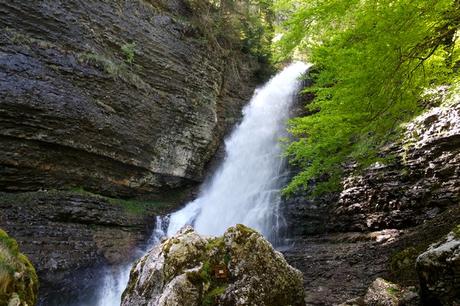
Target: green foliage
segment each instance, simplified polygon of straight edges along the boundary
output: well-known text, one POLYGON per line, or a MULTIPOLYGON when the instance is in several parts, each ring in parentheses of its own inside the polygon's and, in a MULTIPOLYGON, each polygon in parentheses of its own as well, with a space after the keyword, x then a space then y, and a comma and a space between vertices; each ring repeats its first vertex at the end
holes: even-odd
MULTIPOLYGON (((125 61, 120 62, 115 60, 110 56, 93 52, 88 52, 82 53, 78 55, 78 59, 82 62, 95 66, 102 70, 114 79, 119 79, 133 86, 134 86, 140 90, 151 91, 150 85, 143 81, 141 77, 134 73, 130 66, 127 64, 132 64, 134 60, 134 48, 130 54, 130 48, 127 47, 125 55, 126 57, 125 61)), ((135 43, 130 45, 135 46, 135 43)))
POLYGON ((377 2, 372 0, 278 0, 275 6, 285 21, 279 30, 282 36, 275 46, 278 61, 299 57, 313 63, 317 70, 309 75, 314 81, 314 86, 305 90, 315 95, 314 101, 306 107, 311 115, 293 119, 289 125, 289 130, 296 140, 287 146, 287 154, 291 162, 302 169, 285 190, 287 194, 306 187, 314 178, 319 178, 316 191, 338 190, 344 162, 357 162, 362 168, 381 158, 378 153, 381 146, 397 138, 400 133, 400 124, 408 120, 421 111, 420 96, 429 87, 459 81, 458 70, 460 64, 458 32, 460 21, 460 0, 381 0, 377 2))
POLYGON ((221 295, 225 293, 227 287, 226 285, 222 285, 222 286, 214 288, 206 293, 203 298, 202 305, 203 306, 209 306, 218 305, 218 303, 216 303, 216 298, 221 295))
POLYGON ((122 46, 121 49, 125 56, 125 59, 128 64, 133 64, 134 62, 135 51, 136 45, 135 43, 127 43, 122 46))
POLYGON ((34 268, 26 256, 20 253, 17 242, 8 236, 4 231, 0 229, 0 305, 9 305, 13 303, 12 300, 21 301, 21 305, 35 305, 37 300, 38 286, 38 279, 34 268))
POLYGON ((220 0, 216 1, 208 0, 188 0, 186 1, 193 13, 193 22, 212 45, 222 52, 227 53, 233 50, 239 50, 257 57, 262 62, 268 62, 271 56, 271 43, 273 36, 273 25, 274 19, 273 0, 220 0))

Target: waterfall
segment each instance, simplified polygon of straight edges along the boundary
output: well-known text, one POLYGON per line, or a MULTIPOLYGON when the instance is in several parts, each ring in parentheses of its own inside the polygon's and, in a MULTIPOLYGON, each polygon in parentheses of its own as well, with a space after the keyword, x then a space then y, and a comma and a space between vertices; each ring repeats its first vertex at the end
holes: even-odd
MULTIPOLYGON (((241 223, 257 230, 270 240, 275 243, 280 221, 278 210, 280 199, 279 190, 283 184, 283 175, 284 167, 281 149, 279 145, 279 137, 284 135, 286 121, 289 115, 289 111, 301 84, 299 77, 307 70, 308 65, 299 62, 290 65, 274 77, 262 88, 256 91, 248 106, 244 109, 242 122, 237 126, 225 142, 226 157, 207 185, 202 190, 198 198, 188 204, 182 209, 165 218, 157 217, 155 229, 148 243, 148 249, 159 242, 164 235, 172 236, 184 225, 191 223, 200 234, 220 235, 230 226, 241 223), (166 227, 169 217, 169 224, 166 233, 166 227)), ((121 295, 128 281, 131 265, 106 273, 101 285, 97 306, 112 306, 120 304, 121 295)), ((146 252, 144 249, 139 255, 146 252)))
POLYGON ((279 190, 283 183, 282 178, 283 165, 282 150, 279 144, 279 137, 284 135, 286 121, 289 115, 289 111, 301 84, 299 77, 309 68, 306 64, 298 62, 290 65, 274 77, 262 88, 256 91, 248 106, 244 108, 242 121, 234 130, 225 142, 226 157, 207 185, 200 193, 199 197, 187 205, 182 209, 171 215, 168 230, 168 236, 174 235, 184 224, 191 224, 200 234, 215 235, 221 235, 229 227, 238 223, 242 223, 259 231, 273 243, 276 239, 280 221, 278 210, 280 199, 279 190))
MULTIPOLYGON (((113 271, 106 271, 102 280, 101 286, 98 290, 98 295, 96 305, 99 306, 113 306, 120 305, 121 300, 121 296, 129 280, 129 274, 133 263, 129 264, 121 267, 119 267, 113 271)), ((161 238, 166 236, 166 229, 168 217, 163 217, 157 216, 156 218, 154 230, 147 243, 145 249, 137 250, 138 258, 145 254, 148 250, 161 241, 161 238)), ((83 304, 79 306, 85 306, 88 304, 83 304)))

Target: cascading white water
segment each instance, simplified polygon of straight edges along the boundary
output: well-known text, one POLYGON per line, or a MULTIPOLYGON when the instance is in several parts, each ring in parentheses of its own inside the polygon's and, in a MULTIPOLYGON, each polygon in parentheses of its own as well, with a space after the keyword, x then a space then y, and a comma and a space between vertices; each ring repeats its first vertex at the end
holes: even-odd
POLYGON ((187 205, 181 210, 171 215, 168 231, 168 236, 175 234, 184 224, 192 224, 200 234, 221 235, 230 226, 240 223, 244 224, 257 230, 274 242, 279 225, 278 210, 280 199, 279 190, 281 186, 280 176, 283 169, 282 151, 279 145, 279 137, 283 135, 290 108, 300 85, 299 77, 307 70, 308 65, 299 62, 290 65, 274 77, 262 88, 257 90, 248 106, 244 108, 242 122, 236 127, 231 135, 225 142, 226 157, 206 188, 202 190, 198 198, 187 205))
MULTIPOLYGON (((106 271, 100 289, 99 287, 97 306, 115 306, 120 305, 121 300, 121 296, 128 283, 131 264, 120 267, 114 271, 106 271)), ((159 243, 162 237, 166 236, 165 228, 167 224, 163 222, 168 220, 157 215, 155 224, 155 228, 150 238, 147 243, 146 248, 142 250, 138 250, 139 256, 140 257, 147 252, 150 248, 159 243)))
MULTIPOLYGON (((299 62, 290 65, 274 77, 262 88, 257 90, 248 106, 244 109, 242 122, 238 125, 225 143, 226 147, 226 158, 212 178, 208 186, 203 189, 199 197, 174 214, 170 216, 167 235, 171 236, 185 224, 192 224, 200 234, 221 235, 228 227, 240 223, 247 225, 259 231, 270 240, 274 241, 279 227, 278 208, 280 200, 279 189, 282 183, 280 178, 283 170, 283 162, 281 149, 279 145, 279 137, 283 135, 290 108, 301 83, 298 78, 307 70, 308 65, 299 62)), ((125 266, 114 272, 106 273, 99 292, 97 306, 114 306, 120 304, 121 295, 128 281, 130 266, 125 266)), ((156 244, 166 235, 164 219, 157 217, 155 230, 148 243, 148 248, 156 244)))

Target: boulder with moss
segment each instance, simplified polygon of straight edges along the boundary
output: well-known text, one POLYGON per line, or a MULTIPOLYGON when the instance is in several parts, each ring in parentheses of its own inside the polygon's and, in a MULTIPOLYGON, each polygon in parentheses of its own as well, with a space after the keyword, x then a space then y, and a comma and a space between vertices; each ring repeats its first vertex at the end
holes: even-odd
POLYGON ((33 266, 26 256, 19 252, 18 245, 16 241, 8 236, 4 231, 0 229, 0 305, 17 306, 31 306, 36 304, 38 291, 38 279, 35 270, 33 266))
POLYGON ((398 305, 413 306, 420 305, 419 295, 415 292, 415 288, 403 288, 398 285, 381 278, 377 278, 371 285, 368 289, 366 294, 364 297, 361 305, 370 306, 400 306, 398 305))
POLYGON ((442 240, 430 246, 427 251, 418 256, 416 264, 417 272, 419 277, 422 297, 424 302, 428 305, 460 305, 460 224, 442 240))
POLYGON ((184 227, 175 236, 164 241, 155 247, 135 264, 132 269, 129 282, 122 298, 122 306, 163 305, 182 305, 186 306, 211 305, 252 305, 265 306, 286 305, 297 306, 304 305, 303 279, 301 272, 289 265, 281 254, 272 247, 270 243, 255 231, 242 225, 237 225, 228 229, 222 237, 207 237, 199 235, 190 227, 184 227))

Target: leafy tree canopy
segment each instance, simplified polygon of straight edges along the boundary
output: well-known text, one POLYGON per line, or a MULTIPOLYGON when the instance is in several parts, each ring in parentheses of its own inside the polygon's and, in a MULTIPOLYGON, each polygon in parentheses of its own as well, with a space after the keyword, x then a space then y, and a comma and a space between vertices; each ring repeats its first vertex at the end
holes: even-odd
POLYGON ((353 161, 364 167, 379 159, 378 151, 384 144, 397 138, 401 124, 411 118, 423 109, 420 98, 425 89, 430 87, 459 81, 460 46, 459 42, 460 0, 277 0, 275 8, 278 14, 278 19, 282 21, 274 51, 278 61, 299 57, 313 63, 316 68, 309 74, 315 84, 308 90, 316 96, 313 102, 307 106, 310 115, 292 119, 289 125, 289 130, 296 140, 287 145, 287 154, 291 162, 302 169, 285 190, 288 194, 306 186, 314 178, 321 178, 315 192, 338 189, 343 166, 346 161, 353 161))

